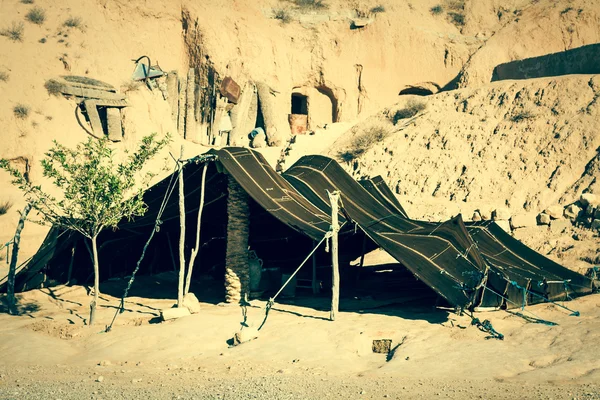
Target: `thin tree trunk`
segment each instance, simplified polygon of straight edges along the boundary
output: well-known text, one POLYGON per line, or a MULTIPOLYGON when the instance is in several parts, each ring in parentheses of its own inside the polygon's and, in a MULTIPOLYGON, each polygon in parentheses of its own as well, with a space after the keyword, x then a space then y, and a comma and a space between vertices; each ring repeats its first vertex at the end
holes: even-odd
POLYGON ((98 259, 97 240, 97 236, 95 236, 90 239, 92 243, 92 248, 94 271, 94 296, 92 301, 90 305, 90 326, 93 325, 96 318, 96 309, 98 302, 100 289, 99 288, 99 264, 98 259))
POLYGON ((200 244, 201 222, 202 213, 205 199, 205 185, 206 175, 208 167, 208 163, 205 163, 203 169, 201 184, 201 190, 200 201, 198 211, 197 225, 195 246, 192 250, 188 268, 184 292, 184 295, 188 293, 190 289, 192 273, 196 257, 199 250, 200 244))
POLYGON ((332 219, 332 225, 333 233, 331 238, 332 276, 332 299, 330 317, 330 321, 335 321, 339 306, 339 290, 340 282, 338 256, 338 232, 339 228, 338 223, 338 206, 339 192, 329 193, 331 205, 332 219))
MULTIPOLYGON (((180 160, 178 177, 179 183, 179 203, 180 225, 179 255, 179 281, 178 288, 177 307, 183 307, 184 277, 185 279, 185 230, 186 226, 185 215, 185 200, 184 187, 183 164, 180 160)), ((181 148, 181 160, 183 157, 183 145, 181 148)))
POLYGON ((15 294, 14 294, 16 271, 20 241, 20 236, 27 216, 32 207, 30 203, 28 203, 23 210, 17 226, 13 242, 13 248, 9 270, 7 284, 7 296, 9 313, 12 315, 17 315, 15 294))
POLYGON ((249 218, 248 195, 232 176, 228 176, 228 188, 227 211, 228 215, 227 234, 226 263, 225 284, 226 292, 225 301, 229 303, 239 302, 249 291, 248 239, 249 231, 249 218))

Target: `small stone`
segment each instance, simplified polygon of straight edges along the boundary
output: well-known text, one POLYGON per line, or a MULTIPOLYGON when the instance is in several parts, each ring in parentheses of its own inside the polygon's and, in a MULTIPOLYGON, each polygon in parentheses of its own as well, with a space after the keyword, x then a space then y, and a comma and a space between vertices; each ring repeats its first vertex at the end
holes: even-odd
POLYGON ((478 222, 482 220, 482 218, 480 213, 477 209, 473 214, 471 220, 474 222, 478 222))
POLYGON ((492 212, 492 218, 495 222, 496 221, 500 220, 507 221, 511 218, 510 211, 506 208, 498 208, 492 212))
POLYGON ((585 215, 593 218, 595 213, 596 209, 593 205, 589 204, 585 208, 585 215))
POLYGON ((555 206, 548 207, 544 212, 544 213, 549 215, 552 219, 562 219, 563 217, 563 207, 559 205, 555 205, 555 206))
POLYGON ((258 336, 258 331, 256 328, 252 327, 245 327, 240 331, 235 333, 234 338, 234 345, 238 345, 243 343, 257 338, 258 336))
POLYGON ((600 219, 596 219, 592 221, 591 225, 591 229, 596 230, 600 230, 600 219))
POLYGON ((391 349, 392 341, 391 339, 376 339, 372 341, 372 350, 374 353, 387 354, 389 353, 391 349))
POLYGON ((539 225, 550 225, 551 218, 548 214, 544 213, 540 213, 538 216, 537 220, 539 225))
POLYGON ((104 377, 103 376, 99 376, 96 380, 96 382, 99 382, 100 383, 104 381, 104 377))
POLYGON ((487 220, 491 220, 491 217, 492 213, 490 209, 481 209, 481 208, 476 211, 478 211, 480 215, 482 220, 487 221, 487 220))
POLYGON ((511 217, 510 222, 511 228, 514 229, 526 227, 535 226, 536 224, 536 219, 534 214, 526 213, 518 214, 511 217))
POLYGON ((600 206, 600 198, 594 194, 590 193, 582 193, 580 197, 580 202, 583 207, 587 207, 589 205, 593 205, 591 206, 596 207, 600 206))
POLYGON ((163 321, 166 321, 171 319, 175 319, 183 317, 188 316, 190 315, 190 311, 185 307, 174 307, 176 308, 172 308, 161 310, 161 316, 163 321))
POLYGON ((99 366, 110 366, 112 363, 108 360, 103 360, 98 363, 99 366))
POLYGON ((496 220, 495 223, 506 232, 511 233, 511 230, 509 221, 503 220, 496 220))
POLYGON ((251 147, 254 148, 262 148, 266 146, 266 135, 263 131, 254 137, 251 142, 251 147))
POLYGON ((595 219, 600 219, 600 207, 597 207, 595 211, 593 217, 595 219))
POLYGON ((580 207, 574 204, 571 204, 564 209, 564 214, 563 212, 564 217, 570 219, 577 219, 581 211, 580 207))
POLYGON ((191 314, 196 314, 200 312, 200 304, 197 298, 192 292, 186 294, 183 298, 183 306, 187 308, 191 314))

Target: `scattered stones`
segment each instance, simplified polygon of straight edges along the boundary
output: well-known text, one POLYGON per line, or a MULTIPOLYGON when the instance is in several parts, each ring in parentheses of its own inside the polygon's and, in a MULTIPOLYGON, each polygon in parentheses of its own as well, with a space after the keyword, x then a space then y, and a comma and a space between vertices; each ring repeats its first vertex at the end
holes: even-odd
POLYGON ((183 299, 183 306, 188 309, 191 314, 195 314, 200 312, 200 304, 197 298, 194 294, 190 292, 185 295, 183 299))
POLYGON ((536 226, 536 218, 534 214, 526 213, 518 214, 511 217, 510 222, 511 228, 514 229, 525 227, 536 226))
POLYGON ((108 360, 103 360, 98 363, 99 366, 109 366, 113 364, 108 360))
POLYGON ((563 209, 564 208, 559 205, 555 205, 548 208, 543 212, 548 215, 553 219, 562 219, 563 217, 563 209))
POLYGON ((492 219, 495 221, 507 221, 511 218, 510 212, 508 209, 504 208, 498 208, 492 212, 492 219))
POLYGON ((506 232, 511 233, 511 230, 509 221, 503 220, 496 220, 495 223, 506 232))
POLYGON ((180 318, 183 317, 190 315, 190 311, 185 307, 176 307, 172 308, 161 310, 161 317, 163 321, 180 318))
POLYGON ((482 217, 479 211, 477 209, 473 214, 471 220, 475 222, 478 222, 482 220, 482 217))
POLYGON ((376 339, 372 341, 372 350, 374 353, 387 354, 389 353, 391 349, 392 341, 391 339, 376 339))
POLYGON ((581 211, 581 208, 575 204, 571 204, 564 209, 564 213, 563 214, 565 218, 572 219, 576 219, 579 215, 581 211))
POLYGON ((544 213, 540 213, 538 216, 537 221, 539 225, 550 225, 551 218, 548 214, 544 213))

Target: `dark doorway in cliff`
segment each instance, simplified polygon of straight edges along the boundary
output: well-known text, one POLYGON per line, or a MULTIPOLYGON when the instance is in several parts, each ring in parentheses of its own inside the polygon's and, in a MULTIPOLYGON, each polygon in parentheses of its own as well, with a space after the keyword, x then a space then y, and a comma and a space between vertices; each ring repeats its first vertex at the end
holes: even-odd
POLYGON ((316 88, 318 92, 328 97, 331 102, 331 122, 335 123, 339 121, 338 101, 333 92, 329 87, 324 86, 320 86, 316 88))
POLYGON ((299 93, 292 93, 291 110, 291 114, 297 114, 308 115, 308 97, 299 93))
POLYGON ((410 87, 412 88, 407 88, 400 91, 398 95, 409 95, 428 96, 433 94, 433 93, 430 89, 415 87, 410 87))

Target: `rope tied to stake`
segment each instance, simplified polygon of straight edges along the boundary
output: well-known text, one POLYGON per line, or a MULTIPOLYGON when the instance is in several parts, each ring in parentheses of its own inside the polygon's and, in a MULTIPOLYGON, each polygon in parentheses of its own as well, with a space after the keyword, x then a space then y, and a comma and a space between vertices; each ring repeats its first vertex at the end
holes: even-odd
POLYGON ((333 235, 333 231, 334 227, 331 227, 329 231, 325 233, 323 237, 312 250, 299 266, 283 285, 275 295, 269 299, 265 307, 265 316, 261 324, 257 330, 260 331, 265 324, 267 320, 269 313, 275 302, 275 300, 284 289, 292 280, 299 271, 304 265, 312 256, 321 244, 333 235))
POLYGON ((489 334, 490 336, 486 337, 486 339, 492 339, 504 340, 504 335, 495 330, 492 324, 489 320, 485 319, 482 323, 478 318, 472 318, 471 326, 472 325, 473 325, 477 326, 480 330, 489 334))

